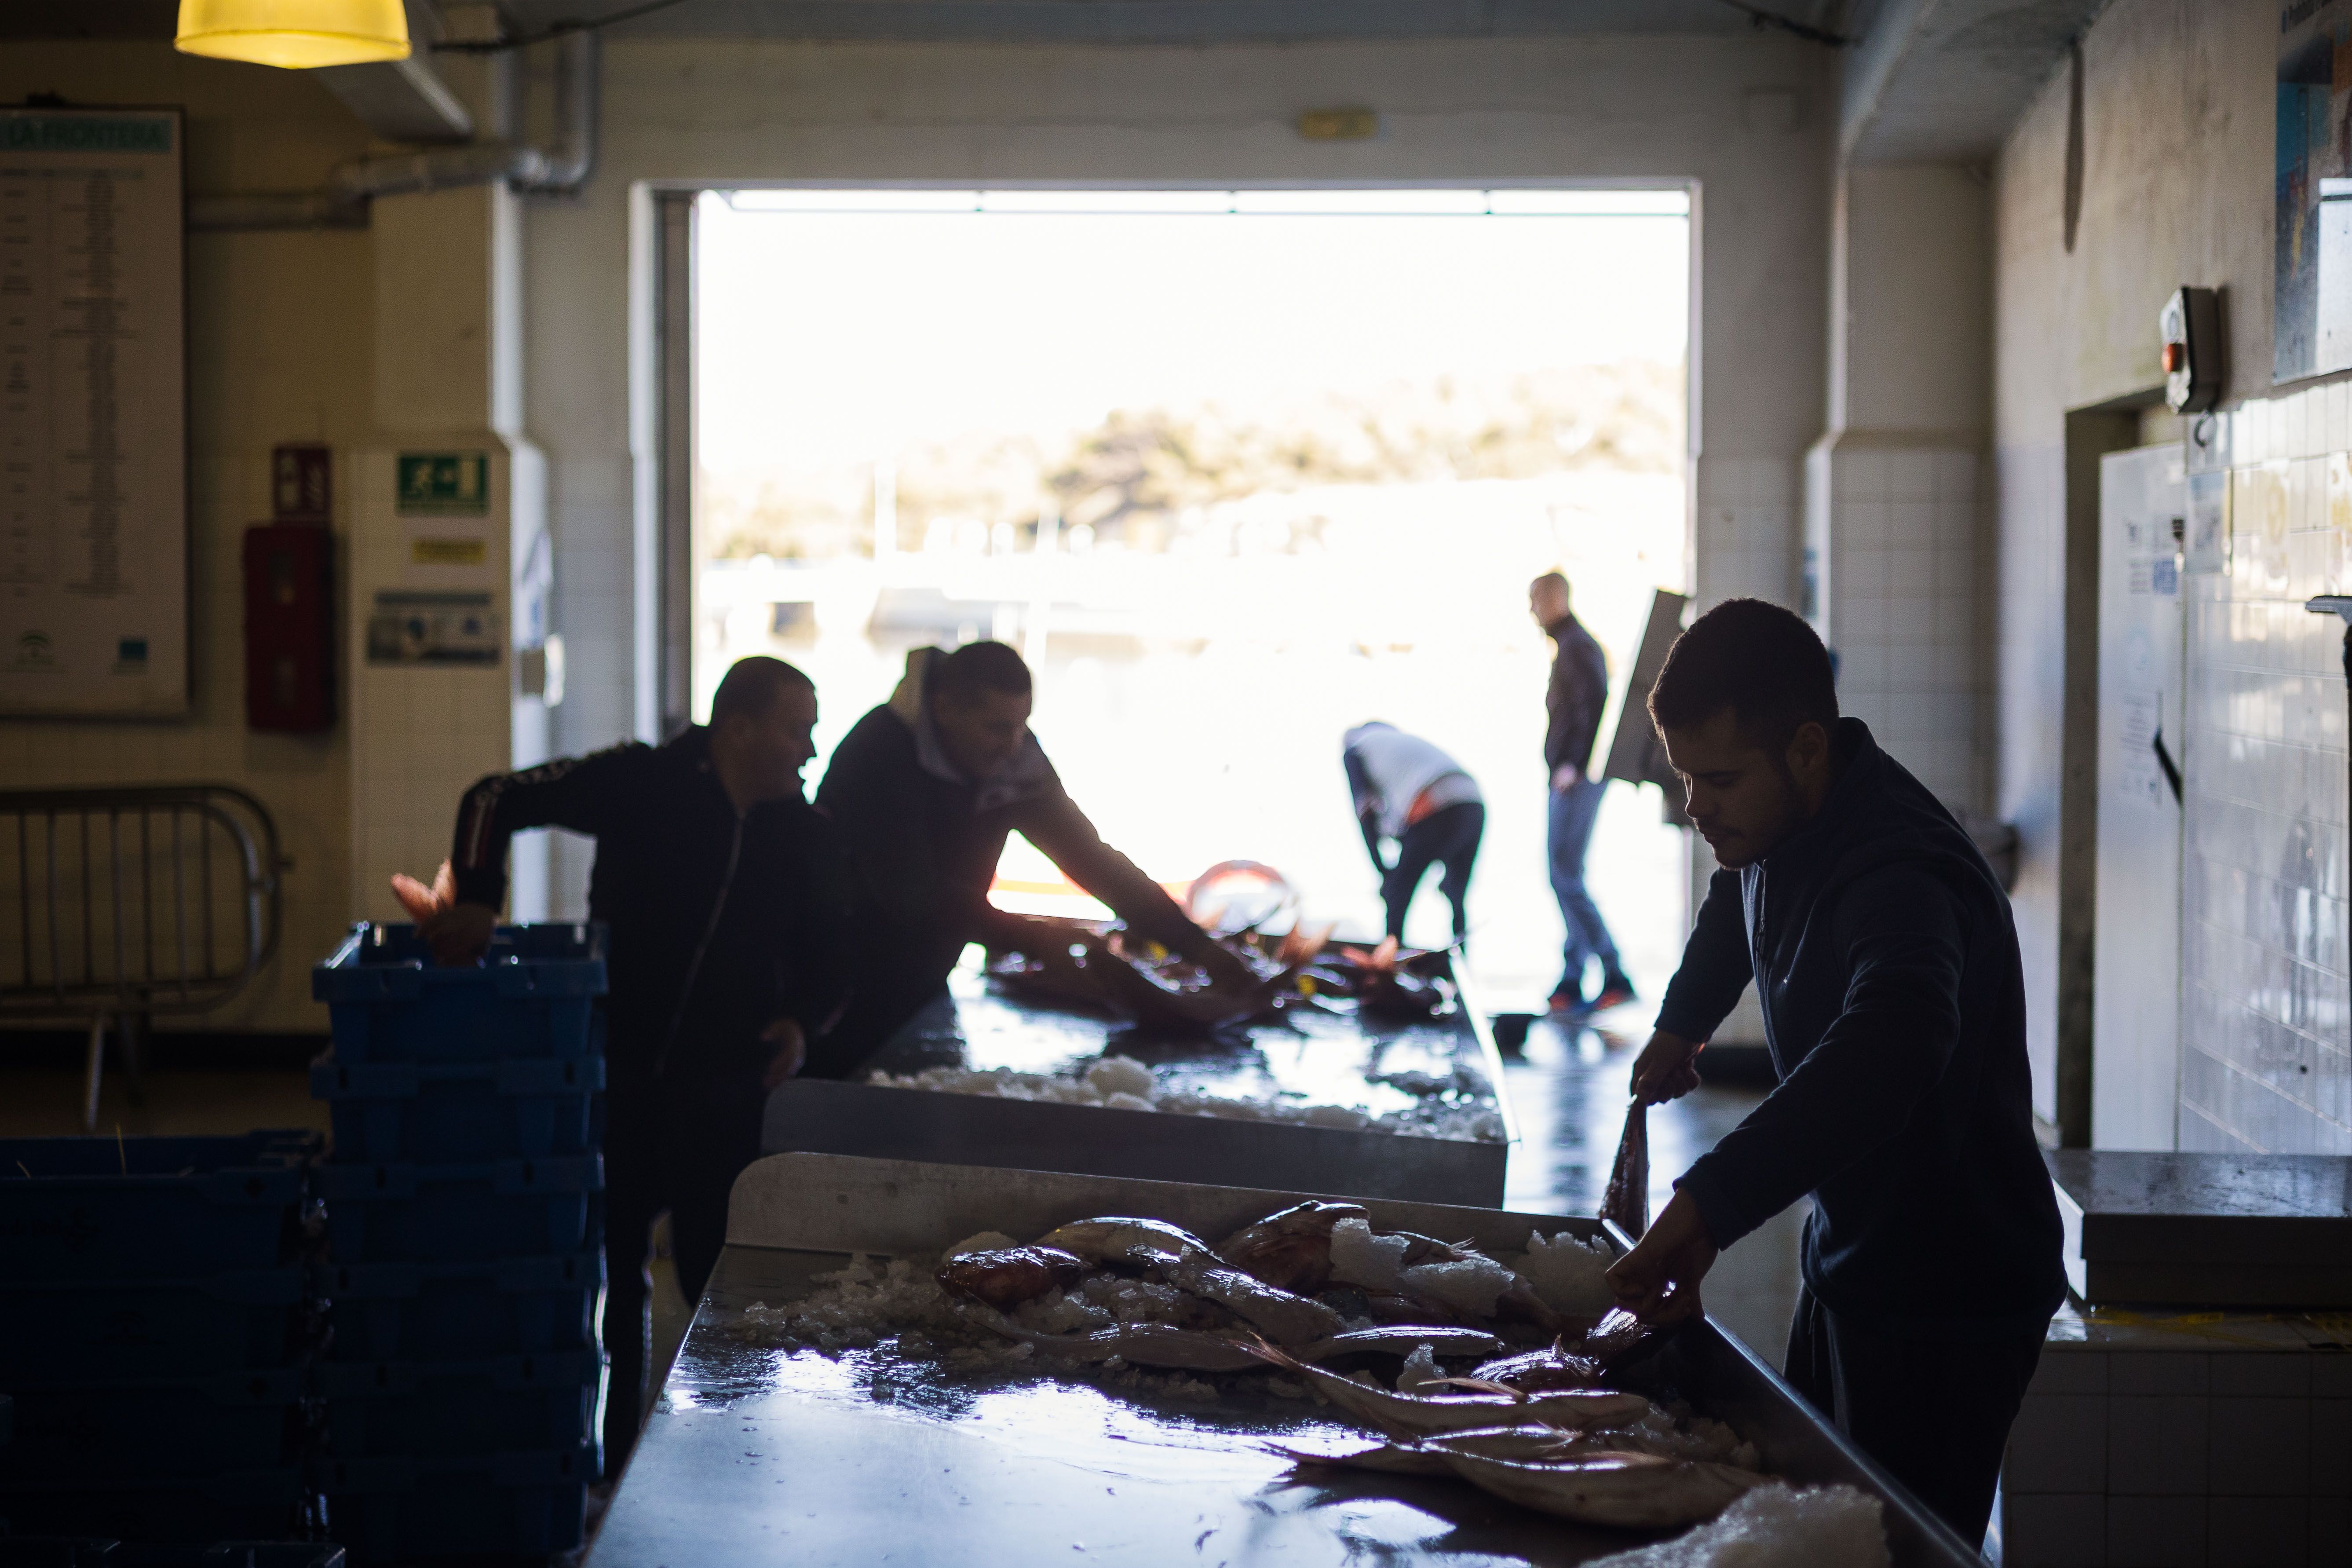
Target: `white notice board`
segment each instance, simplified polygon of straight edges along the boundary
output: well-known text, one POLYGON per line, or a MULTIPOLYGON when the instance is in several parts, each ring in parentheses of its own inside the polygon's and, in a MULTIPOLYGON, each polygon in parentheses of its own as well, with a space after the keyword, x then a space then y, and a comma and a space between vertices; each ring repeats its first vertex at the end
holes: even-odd
POLYGON ((187 520, 182 117, 177 110, 81 110, 0 108, 0 714, 168 716, 187 711, 187 520))

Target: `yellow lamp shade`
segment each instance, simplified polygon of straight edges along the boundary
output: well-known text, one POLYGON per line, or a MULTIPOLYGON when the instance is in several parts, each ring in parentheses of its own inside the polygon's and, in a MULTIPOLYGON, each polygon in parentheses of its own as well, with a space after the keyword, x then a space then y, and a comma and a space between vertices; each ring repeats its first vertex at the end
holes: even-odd
POLYGON ((411 52, 403 0, 181 0, 175 47, 181 52, 292 68, 302 68, 405 58, 411 52))

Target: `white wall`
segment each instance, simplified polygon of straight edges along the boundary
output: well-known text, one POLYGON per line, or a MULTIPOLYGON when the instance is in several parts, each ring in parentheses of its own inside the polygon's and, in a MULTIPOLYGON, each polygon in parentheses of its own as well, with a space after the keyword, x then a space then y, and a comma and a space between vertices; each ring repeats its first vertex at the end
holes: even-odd
MULTIPOLYGON (((572 665, 556 749, 577 752, 630 732, 631 470, 627 397, 630 188, 638 183, 804 180, 1197 182, 1694 179, 1702 184, 1696 557, 1702 600, 1746 591, 1790 599, 1798 466, 1822 409, 1829 100, 1824 51, 1789 40, 1743 38, 1528 40, 1204 48, 953 47, 722 41, 612 43, 606 49, 604 141, 598 177, 577 204, 532 204, 528 234, 530 433, 549 453, 558 547, 558 616, 572 665), (1300 109, 1336 103, 1369 103, 1383 115, 1381 138, 1360 144, 1307 144, 1291 128, 1300 109)), ((569 899, 577 900, 584 856, 563 851, 569 899)))
MULTIPOLYGON (((253 733, 244 726, 241 548, 244 528, 270 516, 267 463, 273 444, 308 439, 352 451, 372 427, 373 253, 366 232, 191 235, 187 241, 194 709, 185 722, 0 721, 0 787, 134 783, 226 782, 253 792, 271 811, 290 864, 284 876, 286 928, 279 956, 261 985, 205 1026, 226 1030, 324 1028, 324 1013, 309 1001, 309 964, 331 949, 350 916, 347 831, 352 782, 341 729, 319 737, 253 733)), ((11 42, 0 54, 0 101, 47 91, 77 103, 185 106, 190 192, 295 190, 317 186, 335 162, 366 151, 367 134, 323 89, 297 74, 178 56, 164 44, 11 42)), ((338 472, 337 550, 348 558, 349 468, 338 472)))
POLYGON ((2337 629, 2303 613, 2298 600, 2340 582, 2341 519, 2330 521, 2326 458, 2352 446, 2341 383, 2312 397, 2277 398, 2269 384, 2276 5, 2258 0, 2117 0, 2084 39, 2083 205, 2074 249, 2063 243, 2069 85, 2063 76, 2043 91, 2010 137, 1994 168, 1996 483, 2000 575, 1998 788, 2000 808, 2024 833, 2024 870, 2016 894, 2039 1070, 2050 1063, 2059 977, 2056 864, 2063 658, 2066 413, 2160 385, 2155 317, 2166 296, 2185 282, 2226 289, 2227 401, 2253 411, 2231 421, 2238 432, 2239 554, 2230 573, 2188 584, 2190 667, 2183 1037, 2186 1146, 2352 1150, 2345 1038, 2344 692, 2334 662, 2337 629))

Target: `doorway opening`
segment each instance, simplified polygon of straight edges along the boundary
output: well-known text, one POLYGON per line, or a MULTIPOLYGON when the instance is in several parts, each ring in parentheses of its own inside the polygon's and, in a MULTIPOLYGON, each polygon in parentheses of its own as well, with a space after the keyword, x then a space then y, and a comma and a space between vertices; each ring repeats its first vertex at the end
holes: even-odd
MULTIPOLYGON (((700 719, 727 665, 751 652, 790 658, 817 680, 823 710, 813 785, 838 738, 898 683, 908 648, 995 637, 1023 650, 1039 683, 1034 729, 1079 805, 1149 874, 1174 886, 1228 858, 1273 864, 1301 891, 1303 920, 1376 935, 1381 905, 1339 761, 1342 733, 1376 718, 1437 742, 1481 783, 1489 817, 1470 900, 1469 967, 1489 1008, 1538 1008, 1559 973, 1560 919, 1545 875, 1544 696, 1550 647, 1525 607, 1529 579, 1559 567, 1622 689, 1654 588, 1685 590, 1690 207, 1684 189, 961 190, 765 188, 704 192, 693 214, 691 710, 700 719)), ((1617 786, 1603 807, 1588 872, 1637 986, 1654 998, 1680 953, 1685 850, 1652 791, 1617 786)), ((998 902, 1035 912, 1086 913, 1093 907, 1018 837, 999 869, 998 902)), ((1408 941, 1442 946, 1449 919, 1432 876, 1408 919, 1408 941)))

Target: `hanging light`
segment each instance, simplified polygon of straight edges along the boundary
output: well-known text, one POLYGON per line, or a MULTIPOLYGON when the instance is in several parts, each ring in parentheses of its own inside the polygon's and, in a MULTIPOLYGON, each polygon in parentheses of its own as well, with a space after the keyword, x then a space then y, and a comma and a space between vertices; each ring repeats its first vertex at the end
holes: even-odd
POLYGON ((175 47, 181 52, 292 68, 302 68, 405 58, 411 51, 403 0, 181 0, 175 47))

